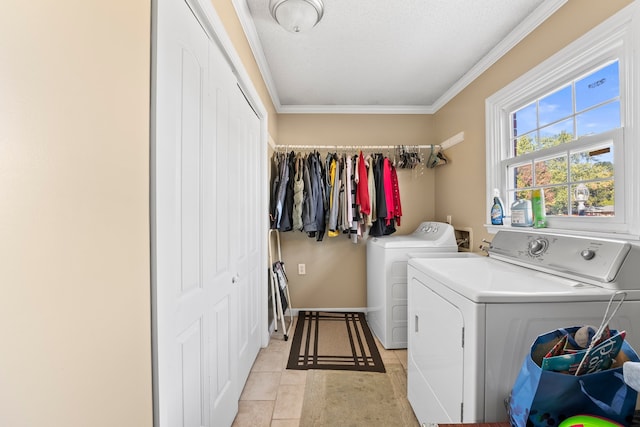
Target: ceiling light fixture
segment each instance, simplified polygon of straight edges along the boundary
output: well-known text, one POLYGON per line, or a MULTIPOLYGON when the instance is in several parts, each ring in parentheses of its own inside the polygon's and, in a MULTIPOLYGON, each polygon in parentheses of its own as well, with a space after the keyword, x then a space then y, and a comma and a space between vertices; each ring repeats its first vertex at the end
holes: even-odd
POLYGON ((291 32, 297 33, 312 29, 321 19, 324 12, 324 6, 321 0, 270 0, 270 12, 273 17, 282 27, 291 32))

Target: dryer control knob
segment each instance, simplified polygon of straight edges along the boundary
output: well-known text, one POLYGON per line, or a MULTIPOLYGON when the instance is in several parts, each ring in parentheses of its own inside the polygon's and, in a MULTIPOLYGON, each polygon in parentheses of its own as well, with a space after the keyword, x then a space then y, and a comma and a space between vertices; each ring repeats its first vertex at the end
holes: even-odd
POLYGON ((548 245, 548 241, 547 240, 542 238, 539 238, 529 242, 528 248, 529 250, 529 254, 533 256, 538 256, 542 254, 546 250, 548 245))
POLYGON ((580 254, 584 260, 590 260, 595 257, 596 254, 595 251, 594 251, 590 249, 584 249, 586 250, 582 250, 580 254))

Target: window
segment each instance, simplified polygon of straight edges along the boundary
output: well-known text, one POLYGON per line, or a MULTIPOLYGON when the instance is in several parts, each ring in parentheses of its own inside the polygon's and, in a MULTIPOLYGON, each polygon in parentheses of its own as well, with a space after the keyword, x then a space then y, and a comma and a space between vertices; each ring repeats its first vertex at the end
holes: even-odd
POLYGON ((544 190, 548 228, 567 232, 589 231, 593 233, 621 234, 640 237, 638 217, 640 213, 640 180, 636 171, 640 158, 637 140, 638 131, 629 124, 638 123, 639 103, 637 69, 639 61, 631 53, 639 35, 632 31, 631 23, 638 16, 638 6, 633 4, 486 100, 487 124, 487 201, 491 200, 492 188, 498 188, 504 197, 506 214, 510 214, 509 206, 518 198, 530 199, 531 190, 538 187, 544 190))
POLYGON ((510 152, 502 162, 507 172, 506 200, 509 204, 519 198, 529 199, 532 188, 544 188, 547 216, 616 216, 614 151, 622 150, 622 140, 615 131, 621 129, 620 108, 619 59, 596 69, 560 88, 511 113, 509 122, 511 139, 510 152))

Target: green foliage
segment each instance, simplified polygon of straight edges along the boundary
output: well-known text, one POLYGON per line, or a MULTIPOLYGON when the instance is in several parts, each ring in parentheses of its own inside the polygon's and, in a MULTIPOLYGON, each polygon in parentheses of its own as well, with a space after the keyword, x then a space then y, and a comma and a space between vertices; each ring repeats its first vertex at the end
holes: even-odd
MULTIPOLYGON (((604 159, 599 155, 585 151, 578 153, 574 153, 568 159, 566 154, 562 154, 557 157, 532 164, 519 165, 515 171, 516 189, 528 189, 536 187, 545 187, 545 200, 548 215, 568 215, 570 209, 573 214, 577 214, 577 203, 574 196, 575 184, 568 184, 583 182, 587 185, 590 193, 586 205, 587 210, 599 208, 601 214, 612 214, 601 208, 614 206, 615 197, 614 190, 614 166, 612 162, 604 159), (532 177, 535 168, 535 183, 532 177), (569 203, 573 204, 569 210, 569 203)), ((573 141, 573 135, 564 131, 553 137, 544 138, 538 141, 530 134, 518 137, 514 147, 516 155, 521 155, 561 145, 573 141)), ((518 198, 530 198, 530 190, 523 190, 515 192, 518 198)))

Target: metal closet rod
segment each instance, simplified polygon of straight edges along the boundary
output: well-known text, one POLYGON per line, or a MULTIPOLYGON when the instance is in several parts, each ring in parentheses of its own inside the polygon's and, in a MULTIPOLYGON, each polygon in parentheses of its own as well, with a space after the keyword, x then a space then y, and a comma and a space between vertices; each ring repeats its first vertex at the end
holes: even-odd
POLYGON ((364 149, 368 150, 381 149, 383 150, 388 149, 394 149, 404 147, 411 149, 424 149, 437 148, 442 149, 441 144, 432 144, 428 145, 373 145, 369 146, 355 145, 321 145, 323 146, 315 145, 275 145, 276 149, 315 149, 323 150, 340 149, 364 149))
POLYGON ((269 144, 274 150, 294 148, 303 149, 316 149, 320 150, 343 149, 363 149, 370 150, 381 149, 383 150, 394 149, 398 147, 406 147, 418 149, 426 149, 437 148, 440 150, 445 150, 464 141, 464 131, 461 131, 439 144, 419 145, 379 145, 373 146, 351 145, 347 146, 343 145, 326 145, 322 146, 304 145, 278 145, 274 144, 272 139, 269 140, 269 144))

